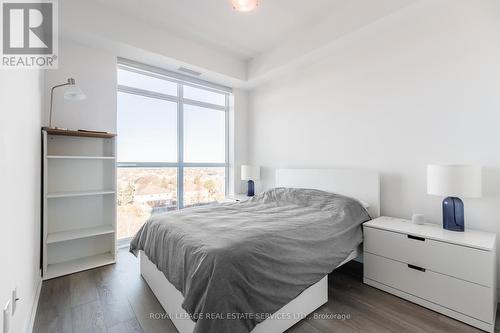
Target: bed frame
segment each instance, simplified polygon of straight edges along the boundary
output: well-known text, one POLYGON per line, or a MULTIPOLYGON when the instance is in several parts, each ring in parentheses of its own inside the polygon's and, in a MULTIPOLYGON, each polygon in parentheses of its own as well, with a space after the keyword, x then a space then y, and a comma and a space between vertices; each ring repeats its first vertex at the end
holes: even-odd
MULTIPOLYGON (((306 188, 322 190, 341 194, 362 200, 370 205, 368 210, 372 218, 378 217, 380 213, 379 176, 377 172, 366 170, 344 169, 276 169, 276 187, 306 188)), ((276 312, 276 316, 267 319, 256 326, 250 333, 282 333, 328 301, 328 276, 325 276, 318 282, 305 290, 297 297, 276 312), (288 317, 288 313, 293 315, 288 317)), ((183 301, 183 295, 166 278, 149 259, 141 250, 139 254, 141 274, 180 333, 192 333, 195 325, 181 305, 183 301)), ((338 267, 362 254, 360 246, 348 256, 338 267)))

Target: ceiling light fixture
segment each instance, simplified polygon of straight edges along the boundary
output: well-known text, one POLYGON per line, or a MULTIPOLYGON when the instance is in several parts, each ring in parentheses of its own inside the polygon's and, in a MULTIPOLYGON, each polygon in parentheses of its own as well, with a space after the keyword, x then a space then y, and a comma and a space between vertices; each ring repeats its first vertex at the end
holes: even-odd
POLYGON ((231 0, 231 4, 232 4, 234 10, 242 12, 248 12, 253 10, 257 7, 259 6, 259 0, 231 0))

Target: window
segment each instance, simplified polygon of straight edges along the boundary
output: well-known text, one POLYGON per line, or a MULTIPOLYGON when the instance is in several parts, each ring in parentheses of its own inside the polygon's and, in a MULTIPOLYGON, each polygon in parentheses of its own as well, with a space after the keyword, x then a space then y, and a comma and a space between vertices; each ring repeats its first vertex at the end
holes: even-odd
POLYGON ((118 187, 118 239, 132 237, 147 220, 152 215, 190 206, 205 204, 223 199, 226 193, 228 168, 227 139, 228 89, 199 81, 195 82, 179 75, 151 68, 145 65, 131 64, 127 61, 118 65, 117 75, 118 83, 117 105, 118 113, 118 137, 117 141, 118 159, 117 181, 118 187))
POLYGON ((225 132, 225 113, 207 108, 190 105, 185 105, 184 110, 183 128, 184 140, 184 161, 191 163, 201 163, 205 162, 216 163, 224 163, 226 157, 225 132))
POLYGON ((118 140, 118 162, 177 162, 177 103, 160 99, 126 93, 122 92, 118 92, 118 99, 117 103, 118 115, 118 132, 120 136, 118 140))

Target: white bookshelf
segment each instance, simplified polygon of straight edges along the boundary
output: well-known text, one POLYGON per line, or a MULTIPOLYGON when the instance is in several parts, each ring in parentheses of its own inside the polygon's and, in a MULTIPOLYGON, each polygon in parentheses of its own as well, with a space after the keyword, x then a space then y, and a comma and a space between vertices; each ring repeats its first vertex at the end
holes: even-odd
POLYGON ((43 279, 49 279, 116 262, 116 135, 111 133, 95 133, 48 129, 42 129, 43 144, 43 195, 42 234, 43 240, 42 257, 43 279))

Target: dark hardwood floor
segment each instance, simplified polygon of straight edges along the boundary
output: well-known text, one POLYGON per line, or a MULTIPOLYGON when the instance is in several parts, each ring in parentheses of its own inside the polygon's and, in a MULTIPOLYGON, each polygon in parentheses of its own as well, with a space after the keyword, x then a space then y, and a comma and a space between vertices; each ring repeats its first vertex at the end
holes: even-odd
MULTIPOLYGON (((163 313, 163 309, 141 276, 139 270, 138 259, 125 250, 119 250, 118 255, 118 264, 111 265, 50 280, 43 283, 33 332, 76 333, 106 332, 111 333, 130 333, 135 332, 154 333, 161 332, 172 333, 177 331, 169 319, 151 319, 150 314, 163 313)), ((336 270, 329 278, 329 301, 306 319, 300 322, 290 329, 289 333, 355 332, 481 332, 472 327, 368 286, 362 283, 362 267, 359 263, 351 262, 336 270)), ((497 325, 496 332, 500 332, 497 325)))

